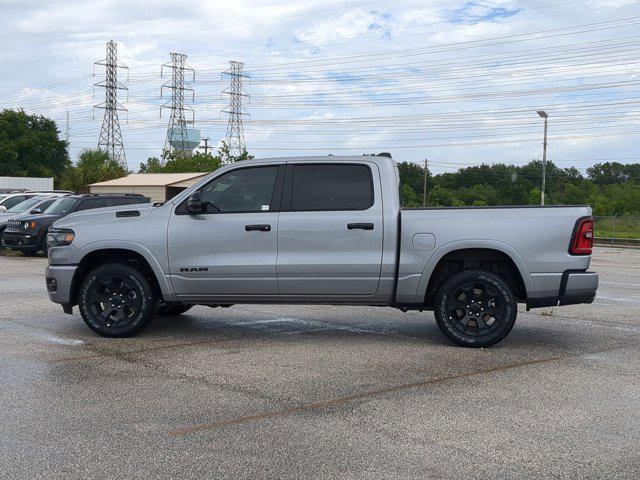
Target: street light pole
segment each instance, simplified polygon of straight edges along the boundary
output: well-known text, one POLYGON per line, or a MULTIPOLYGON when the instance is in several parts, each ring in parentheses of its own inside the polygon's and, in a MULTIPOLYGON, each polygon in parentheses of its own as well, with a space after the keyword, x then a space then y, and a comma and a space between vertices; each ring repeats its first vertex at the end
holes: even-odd
POLYGON ((540 117, 544 119, 544 133, 543 148, 542 171, 541 198, 541 205, 544 206, 545 204, 545 198, 546 176, 546 162, 547 140, 548 114, 542 110, 538 110, 537 112, 540 117))
POLYGON ((426 189, 427 182, 428 166, 428 160, 429 159, 425 158, 424 165, 424 169, 423 190, 423 207, 426 207, 427 187, 426 189))

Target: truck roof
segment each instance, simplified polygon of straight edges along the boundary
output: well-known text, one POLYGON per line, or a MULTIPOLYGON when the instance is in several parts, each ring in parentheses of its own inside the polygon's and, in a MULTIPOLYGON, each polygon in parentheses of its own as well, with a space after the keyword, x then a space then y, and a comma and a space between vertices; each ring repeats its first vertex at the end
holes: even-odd
POLYGON ((392 158, 386 155, 376 154, 378 155, 362 155, 336 156, 332 155, 318 156, 297 156, 283 157, 261 158, 256 158, 246 161, 249 162, 274 162, 272 161, 283 162, 293 161, 300 162, 312 162, 323 161, 350 162, 370 159, 374 159, 378 160, 382 159, 394 162, 392 158))

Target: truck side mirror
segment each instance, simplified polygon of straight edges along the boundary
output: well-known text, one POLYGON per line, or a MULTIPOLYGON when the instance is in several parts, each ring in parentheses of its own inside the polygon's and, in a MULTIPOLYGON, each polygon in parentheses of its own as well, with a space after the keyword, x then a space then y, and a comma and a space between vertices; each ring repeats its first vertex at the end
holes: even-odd
POLYGON ((30 211, 29 214, 34 215, 38 215, 42 213, 42 210, 39 208, 35 208, 30 211))
POLYGON ((188 212, 192 214, 201 213, 203 212, 203 206, 201 198, 201 191, 194 191, 188 198, 186 206, 188 212))
POLYGON ((0 212, 5 212, 7 210, 5 206, 0 206, 0 212))

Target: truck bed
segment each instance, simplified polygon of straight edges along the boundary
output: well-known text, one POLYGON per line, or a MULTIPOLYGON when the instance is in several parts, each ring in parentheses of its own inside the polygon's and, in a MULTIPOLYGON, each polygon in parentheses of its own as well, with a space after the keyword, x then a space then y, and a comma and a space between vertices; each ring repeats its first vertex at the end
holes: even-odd
POLYGON ((398 303, 409 303, 418 302, 428 286, 421 283, 428 281, 439 260, 454 250, 483 248, 497 250, 509 256, 521 272, 529 298, 543 298, 557 295, 565 272, 570 270, 583 271, 589 267, 590 257, 569 255, 569 246, 577 219, 592 215, 589 206, 498 206, 486 207, 410 208, 401 210, 400 256, 396 297, 398 303))

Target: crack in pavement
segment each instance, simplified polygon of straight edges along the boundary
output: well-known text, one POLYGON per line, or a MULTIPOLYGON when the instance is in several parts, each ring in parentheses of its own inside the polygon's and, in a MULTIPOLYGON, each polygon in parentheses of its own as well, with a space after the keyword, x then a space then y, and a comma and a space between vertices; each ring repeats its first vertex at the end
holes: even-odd
POLYGON ((169 431, 168 436, 179 437, 206 431, 212 431, 220 428, 285 416, 312 411, 323 410, 333 406, 347 404, 359 400, 372 398, 377 396, 430 386, 447 382, 537 365, 569 360, 583 356, 609 352, 630 347, 637 347, 638 343, 634 342, 603 349, 592 350, 570 355, 561 355, 477 370, 457 373, 450 375, 428 379, 420 381, 373 389, 354 394, 305 404, 280 410, 276 410, 250 415, 234 417, 211 422, 198 424, 169 431))

